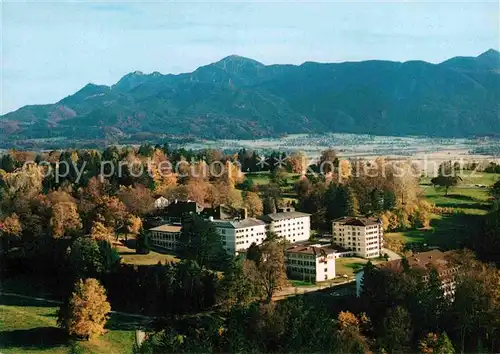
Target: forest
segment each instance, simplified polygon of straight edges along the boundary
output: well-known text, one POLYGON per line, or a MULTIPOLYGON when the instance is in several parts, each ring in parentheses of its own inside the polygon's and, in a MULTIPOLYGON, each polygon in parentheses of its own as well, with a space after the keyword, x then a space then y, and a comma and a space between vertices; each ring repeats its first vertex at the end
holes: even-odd
MULTIPOLYGON (((290 154, 283 165, 272 163, 261 165, 258 152, 242 150, 230 155, 215 150, 195 151, 146 144, 139 147, 110 147, 104 150, 73 150, 44 152, 10 151, 0 159, 0 215, 2 284, 8 284, 11 279, 38 282, 53 299, 62 301, 58 314, 58 325, 70 339, 90 340, 102 336, 110 309, 150 317, 145 341, 129 350, 140 353, 189 352, 277 352, 398 353, 419 351, 423 353, 500 352, 500 275, 497 267, 500 262, 500 181, 488 189, 492 199, 487 213, 468 220, 467 238, 458 251, 460 256, 453 260, 461 270, 453 297, 445 296, 435 275, 425 276, 405 266, 402 272, 388 274, 367 263, 361 298, 350 296, 335 298, 320 294, 303 295, 275 301, 272 296, 287 284, 283 252, 285 244, 270 234, 261 246, 252 245, 245 256, 229 257, 222 249, 219 236, 211 223, 195 215, 184 217, 180 242, 179 261, 147 265, 124 264, 115 248, 117 243, 134 244, 138 253, 150 251, 147 219, 159 214, 153 207, 155 198, 162 196, 168 199, 193 200, 204 206, 227 205, 234 208, 246 207, 251 217, 273 212, 280 206, 292 203, 297 209, 311 214, 312 228, 318 232, 328 232, 333 219, 347 215, 367 215, 380 217, 386 231, 426 229, 437 207, 424 198, 419 183, 421 177, 416 167, 407 162, 397 163, 380 158, 373 161, 343 160, 332 150, 325 150, 315 164, 309 166, 303 153, 290 154), (269 175, 269 182, 263 185, 255 181, 260 174, 269 175), (206 173, 214 165, 217 173, 206 173)), ((437 177, 448 178, 448 172, 457 167, 444 162, 437 177)), ((274 152, 268 161, 283 160, 283 153, 274 152)), ((446 179, 440 189, 452 182, 446 179)))

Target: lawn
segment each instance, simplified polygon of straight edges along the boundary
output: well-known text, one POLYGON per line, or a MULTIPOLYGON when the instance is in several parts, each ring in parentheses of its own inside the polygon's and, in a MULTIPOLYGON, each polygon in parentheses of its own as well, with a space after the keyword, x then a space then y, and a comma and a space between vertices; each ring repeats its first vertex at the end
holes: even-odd
MULTIPOLYGON (((266 185, 270 183, 271 174, 267 171, 262 171, 264 172, 249 172, 245 174, 246 177, 252 179, 255 185, 266 185)), ((300 175, 296 173, 285 172, 284 174, 287 184, 292 185, 296 182, 298 181, 300 175)))
MULTIPOLYGON (((461 184, 468 186, 469 185, 474 185, 478 184, 482 185, 489 186, 493 184, 500 179, 500 174, 495 173, 491 173, 468 171, 457 171, 458 175, 462 178, 461 184)), ((422 177, 421 182, 425 184, 430 184, 430 180, 432 179, 432 176, 422 177)))
POLYGON ((134 248, 130 248, 125 246, 121 244, 115 243, 114 246, 121 258, 121 262, 125 264, 146 265, 154 265, 159 263, 160 261, 163 265, 167 262, 176 262, 180 260, 174 255, 161 252, 151 250, 149 254, 137 254, 134 248))
POLYGON ((299 280, 290 280, 291 286, 296 287, 310 287, 315 286, 315 284, 307 281, 299 280))
POLYGON ((89 353, 130 353, 133 345, 136 327, 142 325, 134 318, 112 314, 106 326, 108 331, 105 335, 90 341, 79 341, 75 342, 69 339, 61 329, 56 326, 58 307, 51 303, 47 303, 43 301, 29 300, 3 295, 0 299, 0 353, 67 353, 72 347, 79 347, 80 352, 89 353))
POLYGON ((363 267, 368 261, 367 259, 356 257, 341 257, 336 259, 336 275, 341 277, 344 273, 349 277, 354 276, 355 272, 363 268, 363 267))
POLYGON ((444 249, 451 249, 460 247, 473 230, 468 229, 474 224, 478 215, 483 215, 487 213, 490 207, 489 197, 487 189, 476 187, 475 184, 490 185, 496 181, 499 176, 498 174, 482 173, 476 173, 471 175, 470 171, 468 171, 459 185, 449 190, 447 197, 444 190, 437 189, 427 184, 428 181, 423 180, 421 186, 425 198, 438 207, 451 208, 455 210, 455 214, 445 215, 431 214, 431 228, 428 230, 411 230, 398 232, 387 233, 383 236, 387 239, 393 239, 400 240, 406 244, 425 244, 428 246, 437 246, 444 249))

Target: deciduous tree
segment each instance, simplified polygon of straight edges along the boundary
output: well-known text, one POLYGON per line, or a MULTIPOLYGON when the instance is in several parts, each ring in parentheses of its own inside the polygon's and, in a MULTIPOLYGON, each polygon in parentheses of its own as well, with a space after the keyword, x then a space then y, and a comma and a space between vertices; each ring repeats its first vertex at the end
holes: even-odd
POLYGON ((246 192, 244 198, 244 206, 248 211, 248 215, 251 217, 257 217, 263 214, 263 205, 262 201, 257 193, 251 192, 246 192))
POLYGON ((257 285, 260 290, 269 302, 275 293, 287 284, 285 261, 283 248, 276 241, 264 242, 260 247, 260 261, 256 262, 248 260, 245 261, 244 269, 247 276, 253 283, 257 285))
POLYGON ((76 204, 73 202, 60 202, 52 206, 52 216, 50 222, 52 230, 52 237, 57 238, 64 236, 69 233, 70 234, 76 231, 78 231, 82 228, 82 224, 78 213, 76 204))
POLYGON ((73 292, 68 301, 67 305, 63 306, 59 311, 58 324, 71 335, 88 340, 105 333, 104 327, 108 319, 108 315, 112 308, 106 298, 106 292, 103 286, 95 279, 91 278, 84 280, 79 280, 76 284, 73 292))

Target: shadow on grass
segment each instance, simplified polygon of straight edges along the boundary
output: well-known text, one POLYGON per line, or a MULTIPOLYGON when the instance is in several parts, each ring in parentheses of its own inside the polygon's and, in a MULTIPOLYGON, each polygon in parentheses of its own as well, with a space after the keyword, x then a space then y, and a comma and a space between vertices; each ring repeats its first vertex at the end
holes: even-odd
POLYGON ((0 297, 0 305, 11 306, 20 306, 43 307, 56 307, 60 305, 57 303, 48 302, 43 300, 39 300, 24 298, 21 297, 2 294, 0 297))
POLYGON ((437 246, 444 250, 460 248, 467 244, 468 240, 473 233, 479 219, 480 215, 460 213, 459 214, 445 215, 440 218, 432 220, 432 230, 411 230, 402 233, 409 239, 407 243, 407 248, 420 251, 424 243, 427 246, 437 246))
POLYGON ((464 209, 473 209, 488 210, 490 207, 489 203, 479 199, 472 196, 457 194, 449 194, 448 196, 440 195, 433 195, 427 196, 427 199, 431 200, 436 206, 441 207, 453 208, 464 209))
POLYGON ((144 319, 128 316, 113 314, 109 319, 105 327, 106 330, 110 330, 131 331, 135 330, 138 328, 144 328, 150 326, 151 320, 144 319))
POLYGON ((355 263, 348 263, 344 264, 345 267, 350 268, 354 271, 356 271, 364 267, 365 265, 365 263, 353 262, 355 263))
POLYGON ((137 253, 138 252, 130 251, 125 251, 117 253, 122 256, 125 255, 136 255, 137 253))
POLYGON ((4 348, 15 347, 33 350, 40 349, 44 349, 61 346, 68 343, 68 337, 65 331, 56 327, 36 327, 38 328, 29 329, 6 331, 0 332, 0 348, 4 348))

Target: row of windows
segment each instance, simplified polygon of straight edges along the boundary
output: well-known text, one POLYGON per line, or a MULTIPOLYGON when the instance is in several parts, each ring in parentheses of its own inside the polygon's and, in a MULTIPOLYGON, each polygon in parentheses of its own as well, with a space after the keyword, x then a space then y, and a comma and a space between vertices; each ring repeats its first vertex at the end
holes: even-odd
POLYGON ((311 259, 315 257, 311 255, 299 254, 298 254, 293 253, 288 256, 291 257, 302 259, 311 259))
POLYGON ((314 267, 316 263, 313 261, 307 261, 297 260, 289 259, 287 262, 287 263, 292 264, 302 265, 306 266, 310 266, 314 267))
POLYGON ((261 233, 253 234, 253 233, 250 235, 246 235, 236 236, 237 239, 252 237, 255 237, 255 235, 258 236, 263 236, 264 234, 265 233, 261 233))
POLYGON ((178 243, 176 242, 169 242, 161 240, 153 240, 153 244, 155 244, 155 245, 169 249, 176 249, 178 245, 178 243))
POLYGON ((296 267, 290 266, 292 267, 287 267, 289 271, 298 273, 311 274, 316 274, 316 270, 314 269, 308 268, 304 268, 296 267))

